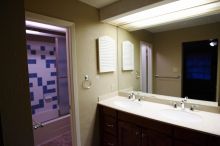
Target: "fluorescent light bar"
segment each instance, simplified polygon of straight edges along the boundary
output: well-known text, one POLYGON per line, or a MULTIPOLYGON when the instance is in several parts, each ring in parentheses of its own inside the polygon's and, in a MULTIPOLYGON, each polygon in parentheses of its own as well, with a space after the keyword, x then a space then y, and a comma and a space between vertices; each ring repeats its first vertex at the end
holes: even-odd
POLYGON ((36 28, 40 28, 44 29, 57 31, 62 32, 66 32, 66 28, 56 26, 42 23, 32 21, 26 20, 26 26, 35 27, 36 28))
POLYGON ((26 30, 26 34, 41 35, 41 32, 30 30, 26 30))
POLYGON ((52 34, 42 32, 31 30, 26 30, 26 34, 37 35, 42 36, 55 37, 66 37, 64 36, 63 36, 52 34))
MULTIPOLYGON (((203 5, 218 1, 219 0, 183 0, 171 1, 167 0, 168 3, 163 5, 148 9, 140 11, 141 12, 136 12, 127 16, 121 17, 121 18, 110 21, 111 24, 119 26, 120 25, 122 25, 138 21, 145 19, 147 19, 159 16, 176 12, 187 9, 203 5)), ((106 20, 105 22, 107 22, 106 20)))
POLYGON ((196 18, 211 15, 216 14, 220 12, 220 2, 216 2, 218 3, 213 3, 193 8, 180 11, 164 15, 148 19, 139 21, 124 25, 120 26, 122 27, 129 30, 136 30, 140 29, 153 27, 158 25, 165 24, 173 22, 175 22, 187 19, 196 18))

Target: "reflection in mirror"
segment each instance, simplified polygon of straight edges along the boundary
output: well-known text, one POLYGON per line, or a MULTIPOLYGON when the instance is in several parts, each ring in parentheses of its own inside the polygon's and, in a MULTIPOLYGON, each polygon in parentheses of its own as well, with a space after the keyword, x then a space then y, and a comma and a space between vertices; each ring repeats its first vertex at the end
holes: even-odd
POLYGON ((118 27, 117 31, 118 31, 118 73, 118 77, 119 83, 118 81, 119 90, 125 89, 129 89, 140 90, 140 49, 140 41, 151 42, 152 42, 152 40, 151 33, 144 30, 130 32, 124 29, 118 27), (122 45, 124 41, 128 41, 132 43, 134 47, 134 53, 133 51, 134 57, 134 66, 132 70, 123 70, 123 59, 122 55, 123 51, 123 45, 122 45))
POLYGON ((209 101, 216 101, 216 90, 217 68, 217 62, 218 54, 217 56, 218 48, 218 41, 217 39, 211 40, 212 39, 208 40, 190 42, 186 42, 182 44, 182 96, 197 99, 209 101))
POLYGON ((220 14, 211 15, 193 19, 189 19, 173 23, 159 25, 145 29, 131 32, 120 28, 118 28, 118 60, 119 90, 128 89, 138 90, 144 92, 179 97, 187 96, 192 99, 195 99, 215 102, 219 101, 219 92, 220 88, 219 81, 220 79, 218 75, 220 70, 220 54, 218 42, 220 35, 220 14), (134 70, 126 71, 122 71, 122 42, 128 40, 134 44, 134 70))

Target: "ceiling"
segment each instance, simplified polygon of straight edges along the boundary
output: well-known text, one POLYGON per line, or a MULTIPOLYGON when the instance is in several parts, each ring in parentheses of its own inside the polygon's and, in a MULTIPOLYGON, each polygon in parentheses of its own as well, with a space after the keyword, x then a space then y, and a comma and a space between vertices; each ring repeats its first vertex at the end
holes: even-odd
POLYGON ((96 8, 101 8, 108 5, 117 1, 120 1, 118 0, 78 0, 80 1, 87 4, 96 8))

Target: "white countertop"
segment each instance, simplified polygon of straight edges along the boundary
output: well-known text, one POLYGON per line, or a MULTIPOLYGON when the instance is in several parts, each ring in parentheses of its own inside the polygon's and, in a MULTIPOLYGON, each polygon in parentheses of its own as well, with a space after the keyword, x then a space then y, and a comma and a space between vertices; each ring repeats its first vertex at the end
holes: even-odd
MULTIPOLYGON (((160 113, 163 110, 167 110, 171 109, 175 110, 173 107, 168 105, 156 103, 145 101, 131 101, 135 103, 133 107, 131 108, 120 106, 118 103, 121 101, 128 101, 128 97, 116 96, 103 100, 99 101, 98 104, 115 109, 121 111, 122 111, 136 115, 163 122, 179 126, 196 130, 216 135, 220 136, 220 114, 213 113, 209 112, 199 111, 200 110, 190 111, 189 109, 185 109, 184 111, 190 113, 200 116, 202 120, 198 122, 194 121, 175 120, 176 119, 168 118, 160 113)), ((178 109, 176 110, 180 110, 182 109, 178 109)))

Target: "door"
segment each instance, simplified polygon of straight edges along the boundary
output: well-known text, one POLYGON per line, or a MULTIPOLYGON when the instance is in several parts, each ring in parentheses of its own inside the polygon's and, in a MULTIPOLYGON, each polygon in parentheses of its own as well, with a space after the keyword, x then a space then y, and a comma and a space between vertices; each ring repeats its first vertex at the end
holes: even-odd
POLYGON ((140 45, 140 54, 141 58, 140 56, 141 73, 141 78, 140 82, 141 86, 141 91, 143 92, 152 93, 152 49, 151 45, 145 42, 141 42, 140 45))
POLYGON ((72 145, 71 125, 70 104, 69 96, 70 96, 69 88, 70 82, 69 84, 68 61, 68 55, 69 49, 67 44, 68 36, 67 32, 67 28, 63 27, 59 27, 59 32, 56 28, 55 30, 53 25, 26 20, 26 35, 27 53, 27 57, 29 80, 29 84, 30 98, 32 113, 32 117, 34 132, 34 139, 35 145, 45 146, 46 145, 60 146, 65 144, 72 145), (44 26, 48 26, 45 28, 44 26))
POLYGON ((118 136, 119 146, 141 146, 141 129, 135 125, 132 124, 119 121, 118 126, 118 136))
POLYGON ((183 62, 182 69, 183 74, 182 83, 182 95, 183 97, 187 96, 190 98, 202 100, 212 101, 216 101, 216 90, 217 68, 217 60, 218 40, 206 40, 202 41, 190 42, 183 43, 183 59, 182 64, 183 62))

